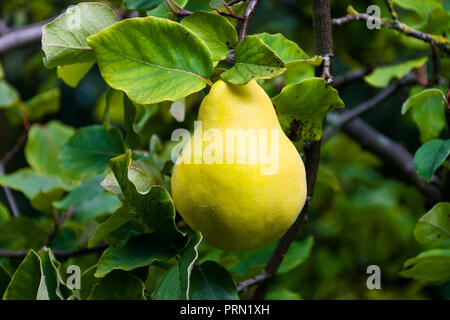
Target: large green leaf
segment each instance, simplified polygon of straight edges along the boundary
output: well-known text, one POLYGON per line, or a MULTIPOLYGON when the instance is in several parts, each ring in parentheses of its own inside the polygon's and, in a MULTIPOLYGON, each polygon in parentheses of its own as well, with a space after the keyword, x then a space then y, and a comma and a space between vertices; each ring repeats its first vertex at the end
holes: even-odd
POLYGON ((282 59, 260 38, 257 36, 251 35, 246 37, 235 47, 235 65, 231 68, 221 74, 221 78, 226 81, 236 85, 243 85, 254 79, 271 79, 281 74, 286 70, 286 66, 282 59))
POLYGON ((193 231, 189 233, 189 239, 181 254, 181 257, 178 263, 164 274, 158 284, 153 295, 153 299, 160 300, 171 300, 188 299, 190 296, 189 292, 190 292, 191 275, 194 264, 198 257, 198 247, 202 239, 202 234, 193 231))
POLYGON ((325 80, 321 78, 308 78, 297 83, 291 84, 283 88, 280 94, 274 97, 272 100, 276 110, 280 116, 288 117, 288 122, 296 121, 298 134, 303 140, 317 140, 321 138, 323 131, 323 124, 326 114, 334 109, 344 107, 344 103, 340 98, 336 89, 326 84, 325 80))
POLYGON ((203 40, 212 54, 213 60, 217 61, 224 60, 228 55, 230 48, 232 48, 238 43, 238 38, 236 30, 232 24, 225 18, 216 14, 199 11, 185 18, 181 21, 181 24, 189 28, 203 40))
POLYGON ((167 243, 161 240, 161 239, 155 232, 150 234, 145 234, 130 238, 123 247, 110 247, 103 253, 99 261, 95 276, 98 277, 104 277, 109 273, 114 270, 120 269, 125 271, 129 271, 138 268, 148 266, 156 261, 167 261, 173 257, 177 252, 167 243))
POLYGON ((414 236, 416 240, 420 243, 425 245, 447 240, 450 239, 450 203, 446 202, 442 202, 437 204, 429 211, 419 219, 416 225, 414 232, 414 236))
POLYGON ((120 133, 115 129, 108 131, 103 126, 97 125, 85 127, 78 130, 63 146, 59 156, 61 167, 66 173, 74 178, 101 172, 108 166, 108 160, 124 152, 123 142, 120 133))
POLYGON ((136 276, 129 272, 118 270, 109 274, 104 278, 95 284, 89 297, 87 298, 90 300, 145 300, 144 291, 145 287, 143 282, 136 276))
POLYGON ((53 68, 59 65, 63 65, 95 61, 93 50, 88 44, 86 38, 91 35, 116 22, 117 18, 113 11, 107 5, 100 3, 93 2, 89 3, 81 3, 76 6, 70 8, 63 14, 43 27, 42 34, 42 48, 45 54, 44 62, 47 67, 53 68))
POLYGON ((232 277, 225 268, 213 261, 205 261, 199 266, 194 268, 191 277, 190 294, 190 298, 194 300, 238 300, 239 298, 237 293, 235 284, 232 277))
POLYGON ((64 81, 64 83, 71 87, 75 88, 81 80, 89 71, 95 63, 95 61, 89 61, 91 62, 76 63, 60 66, 57 67, 57 76, 64 81))
POLYGON ((39 94, 34 97, 26 102, 23 109, 29 121, 36 121, 41 119, 46 115, 58 112, 60 108, 60 92, 59 88, 55 88, 39 94))
POLYGON ((29 165, 36 173, 44 175, 55 176, 63 176, 59 162, 58 157, 61 147, 70 137, 74 131, 71 127, 65 125, 58 121, 54 120, 47 123, 45 126, 38 124, 33 125, 29 131, 28 138, 25 148, 25 156, 29 165))
POLYGON ((36 300, 42 277, 41 270, 41 262, 39 257, 34 250, 30 250, 29 252, 17 269, 12 278, 3 296, 3 300, 36 300))
POLYGON ((400 272, 400 275, 407 278, 411 278, 427 282, 436 282, 445 281, 450 279, 450 249, 435 249, 421 252, 417 257, 409 259, 404 263, 404 270, 400 272))
POLYGON ((414 167, 418 175, 425 179, 425 180, 429 181, 434 173, 442 164, 445 160, 450 154, 450 140, 445 141, 440 139, 436 139, 427 142, 418 149, 414 157, 414 167))
POLYGON ((443 92, 437 89, 424 90, 424 87, 416 86, 411 89, 410 97, 403 107, 402 110, 403 113, 411 109, 412 117, 414 121, 417 125, 420 131, 420 135, 422 142, 439 137, 441 132, 445 126, 445 112, 443 92), (438 90, 441 95, 436 95, 438 90))
POLYGON ((128 19, 115 24, 88 38, 88 43, 94 48, 101 73, 106 82, 113 88, 125 91, 130 99, 141 104, 151 104, 167 100, 176 101, 204 88, 213 69, 213 63, 209 50, 200 38, 185 27, 175 22, 166 19, 151 17, 128 19))
POLYGON ((316 66, 321 64, 322 60, 321 56, 316 56, 311 58, 294 42, 285 38, 281 33, 274 34, 264 33, 256 34, 257 38, 258 37, 278 55, 284 62, 288 66, 304 63, 311 64, 316 66))
POLYGON ((163 239, 178 246, 184 242, 184 237, 177 228, 175 224, 175 208, 172 200, 168 192, 164 187, 157 185, 153 186, 144 194, 140 193, 133 183, 128 177, 128 172, 131 162, 131 151, 127 150, 124 154, 110 160, 110 166, 120 187, 125 200, 125 204, 131 209, 153 230, 163 239))
POLYGON ((62 300, 65 298, 61 292, 63 284, 61 284, 62 280, 58 267, 58 263, 50 249, 44 247, 38 252, 41 262, 41 269, 42 275, 40 288, 38 292, 41 296, 37 299, 41 298, 45 300, 62 300))
POLYGON ((409 72, 413 69, 418 68, 425 64, 427 60, 427 57, 423 57, 415 60, 410 60, 394 65, 382 67, 376 69, 370 74, 364 77, 365 81, 372 86, 377 87, 383 88, 388 86, 390 81, 394 78, 401 79, 409 72))

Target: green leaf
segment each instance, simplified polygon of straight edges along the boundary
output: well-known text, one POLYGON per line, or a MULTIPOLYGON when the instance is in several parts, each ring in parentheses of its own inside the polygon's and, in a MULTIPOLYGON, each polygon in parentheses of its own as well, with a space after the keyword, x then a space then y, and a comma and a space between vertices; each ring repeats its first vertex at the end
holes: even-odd
POLYGON ((166 19, 151 17, 128 19, 115 24, 88 38, 89 44, 94 48, 102 76, 109 85, 115 89, 125 91, 130 99, 141 104, 151 104, 163 101, 176 101, 204 88, 213 69, 212 59, 209 50, 201 40, 187 28, 175 22, 166 19))
POLYGON ((156 261, 166 262, 176 254, 176 252, 170 245, 165 242, 155 233, 154 233, 137 236, 129 239, 123 247, 110 247, 103 253, 99 261, 95 276, 98 277, 104 277, 109 273, 114 270, 120 269, 125 271, 129 271, 138 268, 150 265, 156 261))
POLYGON ((76 131, 74 135, 63 145, 59 158, 61 164, 61 168, 69 175, 75 178, 100 172, 107 168, 108 160, 124 152, 124 149, 120 133, 116 130, 107 131, 103 126, 97 125, 84 127, 76 131))
POLYGON ((191 277, 190 298, 194 300, 238 300, 239 298, 237 293, 235 284, 232 277, 227 270, 215 262, 211 261, 205 261, 198 267, 194 268, 191 277))
POLYGON ((137 190, 135 185, 128 179, 128 170, 131 163, 131 153, 128 149, 124 154, 110 160, 110 166, 117 180, 125 199, 125 204, 137 213, 150 228, 160 235, 161 238, 173 244, 180 244, 185 241, 182 235, 175 225, 175 208, 172 200, 167 190, 163 187, 158 185, 152 186, 148 192, 142 194, 137 190))
MULTIPOLYGON (((1 225, 7 221, 10 220, 10 214, 6 206, 0 202, 0 225, 1 225)), ((0 295, 1 297, 1 293, 0 295)))
POLYGON ((107 6, 101 3, 94 3, 81 3, 76 6, 70 8, 63 14, 51 22, 45 25, 42 30, 42 49, 45 54, 44 63, 49 68, 53 68, 59 65, 64 65, 77 63, 92 62, 96 60, 92 49, 88 44, 86 38, 91 35, 116 22, 117 18, 113 11, 107 6))
POLYGON ((272 99, 274 105, 276 110, 280 115, 289 117, 291 121, 296 121, 298 125, 298 131, 301 138, 308 141, 320 139, 323 133, 323 124, 326 114, 334 109, 344 107, 344 103, 340 98, 336 89, 329 85, 327 85, 325 80, 321 78, 309 78, 284 87, 280 93, 272 99))
POLYGON ((219 9, 223 7, 223 1, 221 0, 210 0, 209 2, 209 6, 213 9, 219 9))
POLYGON ((71 127, 65 125, 58 121, 54 120, 49 122, 45 126, 38 124, 34 124, 29 131, 28 138, 25 148, 25 155, 27 162, 34 171, 39 174, 51 176, 63 176, 59 163, 58 156, 62 146, 70 137, 74 131, 71 127))
MULTIPOLYGON (((144 159, 140 159, 138 160, 132 161, 128 169, 128 178, 134 185, 139 193, 144 194, 148 192, 152 186, 157 185, 165 185, 163 178, 160 171, 151 161, 144 159)), ((114 173, 110 172, 100 184, 108 191, 121 197, 122 192, 116 178, 115 179, 114 173)))
POLYGON ((11 280, 11 277, 7 270, 0 264, 0 297, 2 297, 7 287, 11 280))
POLYGON ((408 259, 404 264, 404 269, 400 273, 401 276, 427 282, 436 282, 445 281, 450 279, 450 249, 434 249, 432 250, 424 251, 414 258, 408 259))
POLYGON ((125 143, 128 147, 138 149, 142 143, 141 138, 137 132, 135 127, 136 113, 136 107, 130 100, 126 95, 123 95, 124 103, 123 101, 124 107, 124 127, 126 134, 125 139, 125 143))
POLYGON ((0 225, 0 247, 11 250, 27 250, 30 248, 40 247, 47 236, 49 230, 43 228, 41 224, 32 219, 20 216, 13 219, 11 219, 0 225))
POLYGON ((271 79, 283 73, 286 69, 286 65, 278 55, 258 37, 253 35, 245 37, 235 48, 235 65, 231 68, 221 74, 221 78, 226 81, 236 85, 243 85, 254 79, 271 79))
POLYGON ((81 284, 82 284, 78 292, 80 300, 87 300, 89 297, 91 293, 93 288, 99 283, 101 279, 94 276, 97 266, 98 265, 93 265, 83 272, 81 276, 81 284))
POLYGON ((61 282, 62 280, 57 266, 57 262, 50 249, 43 247, 38 253, 41 260, 41 267, 42 275, 40 288, 39 292, 42 294, 41 298, 45 300, 64 300, 64 297, 61 292, 61 282))
POLYGON ((442 7, 441 2, 440 0, 425 0, 427 1, 419 0, 395 0, 395 5, 405 9, 412 10, 419 14, 422 18, 427 19, 432 10, 439 7, 442 7))
MULTIPOLYGON (((157 5, 154 9, 147 11, 147 15, 162 18, 169 18, 173 19, 177 18, 175 16, 170 9, 166 2, 167 1, 161 0, 159 5, 157 5)), ((184 7, 188 2, 188 0, 174 0, 179 6, 184 7)))
POLYGON ((7 186, 15 190, 23 192, 27 198, 31 199, 31 204, 37 209, 46 213, 51 213, 52 202, 60 199, 66 186, 61 181, 55 177, 40 175, 34 172, 29 168, 23 168, 25 169, 20 169, 9 175, 0 175, 0 185, 7 186))
POLYGON ((206 45, 212 54, 213 60, 217 61, 224 60, 228 54, 230 49, 237 45, 238 39, 237 33, 233 25, 225 18, 219 15, 201 11, 193 14, 185 18, 181 21, 181 24, 192 30, 206 45))
POLYGON ((16 105, 20 102, 20 98, 19 94, 15 88, 10 85, 5 81, 1 79, 0 82, 0 109, 12 107, 16 105))
POLYGON ((154 6, 163 2, 163 0, 123 0, 123 3, 128 9, 133 10, 146 10, 154 6))
POLYGON ((36 300, 41 281, 41 263, 39 257, 34 250, 30 250, 27 255, 17 269, 12 278, 3 296, 3 300, 36 300))
POLYGON ((401 113, 404 114, 410 109, 414 107, 423 103, 423 101, 430 97, 441 97, 443 102, 445 98, 445 97, 442 91, 438 89, 426 89, 414 95, 409 97, 407 101, 406 100, 402 107, 401 113))
POLYGON ((432 244, 438 242, 444 241, 450 239, 450 203, 446 202, 442 202, 437 204, 429 211, 419 219, 416 225, 414 232, 414 236, 416 240, 420 243, 424 245, 432 244))
POLYGON ((64 81, 65 84, 73 88, 75 88, 81 80, 89 71, 95 63, 95 61, 89 61, 91 62, 76 63, 60 66, 57 67, 57 76, 64 81))
POLYGON ((321 165, 318 170, 317 179, 317 183, 322 183, 329 186, 330 187, 335 191, 341 191, 341 186, 339 181, 335 174, 329 169, 321 165))
POLYGON ((189 233, 189 239, 181 255, 181 257, 177 265, 168 270, 165 275, 163 275, 153 295, 153 299, 160 300, 178 300, 182 299, 185 300, 189 298, 191 275, 194 264, 198 257, 198 247, 202 239, 202 235, 198 232, 192 232, 189 233))
POLYGON ((98 282, 94 286, 88 300, 145 300, 144 291, 145 287, 143 282, 139 278, 128 272, 120 271, 116 271, 109 274, 98 282))
POLYGON ((309 237, 302 241, 296 241, 292 242, 291 246, 288 251, 283 262, 282 262, 278 271, 278 274, 282 274, 288 272, 292 270, 301 264, 306 261, 310 254, 313 246, 314 240, 313 236, 309 236, 309 237))
POLYGON ((321 56, 316 56, 311 58, 294 42, 286 38, 280 33, 274 34, 264 33, 256 34, 257 38, 258 37, 278 55, 288 67, 294 65, 304 63, 311 64, 317 66, 321 64, 322 60, 321 56))
MULTIPOLYGON (((420 92, 425 88, 418 86, 411 88, 410 96, 413 100, 413 104, 410 103, 412 118, 419 128, 422 142, 438 137, 445 126, 445 108, 443 104, 442 92, 440 92, 441 96, 429 96, 423 100, 420 92), (419 98, 414 99, 415 97, 419 98)), ((426 97, 429 94, 425 93, 426 97)), ((406 108, 405 113, 408 109, 410 108, 406 108)))
POLYGON ((104 222, 98 225, 93 236, 89 239, 88 246, 90 249, 111 233, 119 228, 125 224, 133 218, 135 214, 130 212, 126 207, 121 207, 115 212, 104 222))
POLYGON ((365 81, 372 86, 377 87, 383 88, 388 86, 390 81, 394 78, 401 79, 409 72, 413 69, 418 68, 425 64, 427 60, 427 57, 423 57, 415 60, 410 60, 403 62, 399 64, 389 66, 377 68, 370 74, 364 77, 365 81))
POLYGON ((436 139, 427 142, 419 148, 414 156, 414 167, 418 175, 427 181, 429 181, 434 173, 442 164, 449 155, 450 153, 450 140, 445 140, 436 139))
POLYGON ((58 112, 60 108, 60 92, 59 88, 55 88, 39 94, 29 100, 25 104, 24 111, 29 121, 36 121, 41 119, 46 115, 58 112))

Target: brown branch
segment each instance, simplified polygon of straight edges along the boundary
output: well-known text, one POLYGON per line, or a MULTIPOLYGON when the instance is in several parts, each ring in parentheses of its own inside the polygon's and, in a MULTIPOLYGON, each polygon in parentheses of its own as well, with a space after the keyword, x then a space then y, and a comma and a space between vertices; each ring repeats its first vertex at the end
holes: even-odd
POLYGON ((394 1, 392 0, 385 0, 387 6, 392 17, 394 21, 398 20, 398 15, 396 11, 395 10, 394 5, 394 1))
POLYGON ((365 66, 360 69, 354 70, 348 72, 334 77, 333 81, 333 85, 336 89, 341 88, 350 83, 354 81, 362 79, 362 78, 368 74, 373 71, 373 67, 369 67, 365 66))
POLYGON ((360 105, 344 113, 340 112, 335 112, 334 115, 339 115, 339 121, 335 122, 325 133, 322 140, 326 141, 338 130, 343 126, 354 119, 363 115, 372 110, 381 104, 385 100, 391 96, 400 88, 406 85, 410 85, 416 83, 414 78, 410 73, 407 76, 391 85, 377 94, 373 97, 360 105))
POLYGON ((440 201, 442 197, 440 189, 440 183, 435 176, 429 184, 425 183, 417 174, 414 168, 413 161, 413 155, 401 145, 393 141, 373 128, 362 120, 357 118, 343 125, 342 129, 346 134, 356 141, 365 149, 370 151, 378 156, 394 168, 405 181, 414 185, 434 204, 440 201))
POLYGON ((20 47, 32 43, 37 42, 41 39, 42 33, 42 27, 50 21, 47 21, 35 24, 9 31, 0 37, 0 54, 20 47))
POLYGON ((240 41, 244 38, 247 33, 251 17, 253 14, 255 10, 258 3, 258 0, 249 0, 249 2, 248 6, 245 11, 243 16, 243 20, 242 24, 240 28, 238 40, 240 41))
MULTIPOLYGON (((3 186, 4 191, 14 217, 18 217, 20 216, 20 212, 18 208, 17 204, 10 188, 6 186, 3 186)), ((4 175, 5 173, 4 166, 1 162, 0 164, 0 174, 4 175)))
POLYGON ((73 207, 72 209, 71 207, 68 211, 61 216, 55 220, 55 223, 53 228, 48 235, 45 241, 44 242, 43 247, 47 247, 50 243, 51 241, 58 232, 60 228, 60 227, 65 220, 71 217, 74 211, 73 207))
MULTIPOLYGON (((248 281, 240 284, 239 288, 248 288, 248 286, 259 283, 254 294, 253 299, 263 299, 268 289, 272 279, 277 272, 291 244, 295 239, 304 219, 313 195, 319 165, 321 145, 321 140, 311 142, 310 147, 305 150, 306 161, 305 164, 307 184, 307 199, 304 207, 294 223, 280 240, 277 246, 268 261, 263 271, 260 276, 248 281)), ((333 54, 333 47, 331 27, 330 8, 328 0, 312 0, 313 14, 313 22, 315 49, 315 54, 323 56, 328 56, 330 61, 328 66, 324 64, 324 67, 329 68, 329 76, 331 76, 331 58, 333 54)), ((316 74, 321 74, 326 77, 328 73, 316 68, 316 74)))
POLYGON ((391 21, 387 19, 383 19, 375 17, 365 13, 360 13, 355 10, 352 6, 349 6, 349 14, 345 16, 340 18, 332 19, 332 24, 335 26, 339 26, 355 21, 361 20, 366 21, 370 19, 372 21, 380 24, 381 26, 395 30, 404 34, 434 45, 440 48, 450 54, 450 44, 449 40, 444 37, 421 32, 417 30, 412 28, 405 24, 398 21, 391 21))
POLYGON ((193 14, 193 12, 186 10, 175 2, 176 1, 170 0, 166 0, 166 2, 169 7, 169 8, 173 14, 180 16, 188 16, 192 14, 193 14), (179 10, 180 11, 175 10, 173 6, 174 4, 179 10))

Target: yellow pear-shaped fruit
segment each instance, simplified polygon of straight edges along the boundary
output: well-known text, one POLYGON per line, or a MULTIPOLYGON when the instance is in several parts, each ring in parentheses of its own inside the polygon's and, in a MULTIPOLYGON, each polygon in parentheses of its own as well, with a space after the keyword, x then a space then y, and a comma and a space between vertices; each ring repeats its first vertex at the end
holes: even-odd
POLYGON ((304 164, 295 147, 282 131, 270 99, 256 81, 251 81, 247 85, 237 86, 219 80, 212 87, 200 106, 197 125, 193 136, 185 146, 174 167, 172 178, 172 195, 177 210, 190 227, 201 232, 207 241, 219 248, 226 250, 243 250, 257 248, 280 238, 292 224, 303 207, 306 199, 306 181, 304 164))

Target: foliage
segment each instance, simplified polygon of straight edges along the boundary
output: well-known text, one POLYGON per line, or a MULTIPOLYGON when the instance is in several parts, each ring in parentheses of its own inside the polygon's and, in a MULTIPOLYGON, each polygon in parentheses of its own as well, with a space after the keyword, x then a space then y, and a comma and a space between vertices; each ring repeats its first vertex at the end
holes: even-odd
MULTIPOLYGON (((175 10, 188 13, 175 15, 164 0, 134 0, 95 2, 41 0, 26 2, 1 2, 2 19, 15 28, 58 16, 42 28, 41 51, 32 46, 6 52, 0 67, 0 160, 12 150, 12 158, 0 164, 0 186, 11 192, 20 212, 17 218, 8 193, 0 193, 0 297, 6 300, 199 299, 250 299, 253 288, 238 293, 237 284, 261 273, 276 246, 276 242, 250 251, 221 251, 203 240, 201 234, 189 228, 176 212, 170 191, 171 154, 176 144, 171 138, 172 131, 181 127, 192 131, 199 104, 214 81, 220 79, 237 86, 256 79, 272 99, 280 124, 304 159, 310 145, 322 139, 328 127, 336 126, 333 116, 367 100, 380 91, 408 75, 418 83, 408 90, 399 86, 390 100, 384 101, 364 119, 414 155, 414 162, 403 164, 418 175, 415 187, 390 167, 389 159, 363 149, 354 140, 340 132, 323 142, 317 182, 305 225, 290 247, 270 285, 267 299, 361 299, 450 298, 450 242, 449 165, 450 145, 448 80, 450 76, 450 60, 444 46, 429 44, 389 28, 369 31, 361 21, 334 28, 333 74, 337 75, 366 66, 374 69, 358 81, 334 88, 322 72, 328 58, 315 55, 310 3, 287 1, 260 1, 247 34, 238 41, 241 24, 220 1, 176 0, 175 10), (382 271, 383 290, 367 290, 365 283, 367 265, 378 264, 382 271), (435 203, 419 192, 417 185, 442 188, 442 201, 435 203), (81 270, 81 289, 70 286, 68 267, 76 264, 81 270), (10 252, 22 254, 11 258, 10 252), (22 131, 27 137, 20 142, 22 131)), ((445 1, 393 0, 401 21, 417 31, 431 34, 444 44, 450 31, 449 6, 445 1)), ((362 13, 369 4, 380 5, 387 24, 391 19, 384 0, 355 3, 362 13)), ((331 1, 333 15, 346 14, 347 0, 331 1)), ((233 14, 242 16, 249 1, 240 1, 232 6, 233 14)))

